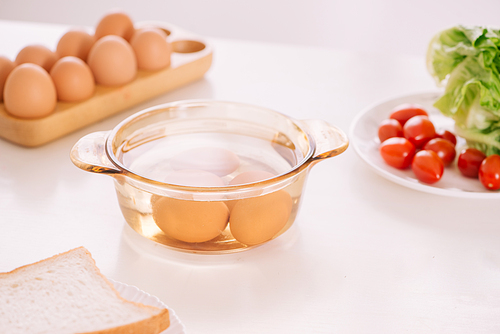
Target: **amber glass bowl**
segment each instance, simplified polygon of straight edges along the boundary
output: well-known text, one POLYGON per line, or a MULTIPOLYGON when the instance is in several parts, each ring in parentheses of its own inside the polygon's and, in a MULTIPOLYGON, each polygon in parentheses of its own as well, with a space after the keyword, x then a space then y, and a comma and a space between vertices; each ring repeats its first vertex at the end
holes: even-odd
POLYGON ((315 163, 340 154, 348 148, 348 139, 341 130, 321 120, 295 120, 275 111, 255 106, 233 102, 192 100, 165 104, 146 109, 127 118, 110 131, 92 133, 80 139, 71 150, 71 159, 76 166, 86 171, 109 175, 113 178, 120 207, 126 221, 139 235, 172 249, 194 253, 222 254, 250 249, 276 238, 288 230, 296 218, 308 172, 315 163), (231 154, 238 162, 237 168, 218 175, 223 183, 217 185, 180 182, 164 177, 179 172, 173 162, 179 155, 189 160, 195 170, 210 170, 213 163, 224 165, 224 156, 216 157, 210 154, 214 148, 231 154), (260 178, 234 183, 240 174, 258 171, 260 178))

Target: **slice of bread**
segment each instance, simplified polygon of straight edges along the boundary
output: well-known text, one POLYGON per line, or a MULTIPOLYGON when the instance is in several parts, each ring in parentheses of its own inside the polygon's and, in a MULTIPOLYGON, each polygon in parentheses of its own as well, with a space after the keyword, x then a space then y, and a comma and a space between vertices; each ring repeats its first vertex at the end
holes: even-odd
POLYGON ((18 268, 10 272, 0 274, 0 332, 12 334, 23 333, 37 333, 64 334, 69 333, 118 334, 127 333, 158 334, 165 330, 170 324, 168 309, 164 309, 128 301, 121 297, 110 282, 101 274, 89 252, 85 248, 80 247, 44 260, 18 268))

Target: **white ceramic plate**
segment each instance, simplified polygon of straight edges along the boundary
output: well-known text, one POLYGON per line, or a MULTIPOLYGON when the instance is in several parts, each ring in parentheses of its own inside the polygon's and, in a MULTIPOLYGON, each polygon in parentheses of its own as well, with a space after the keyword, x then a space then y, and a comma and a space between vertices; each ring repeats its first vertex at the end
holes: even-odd
MULTIPOLYGON (((404 96, 390 99, 376 104, 368 108, 359 114, 352 123, 350 130, 350 140, 357 154, 380 175, 398 184, 417 190, 434 194, 468 198, 500 198, 500 192, 486 190, 477 179, 472 179, 462 176, 455 163, 445 169, 442 179, 431 185, 419 182, 410 169, 400 170, 387 165, 380 156, 378 148, 380 144, 378 137, 378 126, 382 120, 388 118, 392 109, 401 103, 414 103, 422 105, 427 111, 431 120, 437 129, 445 129, 453 132, 454 121, 442 115, 437 109, 432 106, 442 93, 436 91, 404 96)), ((457 149, 457 158, 461 148, 466 145, 464 139, 458 138, 457 149)))
POLYGON ((122 297, 130 301, 137 302, 147 305, 155 306, 157 307, 168 308, 169 312, 170 320, 170 326, 164 331, 159 334, 185 334, 185 329, 184 327, 173 310, 169 308, 156 297, 149 294, 141 290, 134 286, 132 286, 109 279, 112 282, 116 289, 122 297))

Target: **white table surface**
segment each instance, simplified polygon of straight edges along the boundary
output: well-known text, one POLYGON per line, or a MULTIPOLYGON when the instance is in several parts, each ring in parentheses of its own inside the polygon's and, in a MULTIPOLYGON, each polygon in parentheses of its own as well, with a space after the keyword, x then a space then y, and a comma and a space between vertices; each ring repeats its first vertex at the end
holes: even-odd
MULTIPOLYGON (((274 109, 293 117, 323 119, 347 131, 354 117, 367 106, 389 97, 434 89, 434 84, 426 71, 423 57, 391 56, 218 39, 211 39, 215 49, 213 66, 204 79, 140 105, 39 148, 28 149, 0 140, 0 273, 84 245, 92 254, 102 272, 114 280, 133 285, 157 297, 174 310, 189 333, 500 333, 500 208, 498 199, 467 199, 434 195, 413 190, 393 183, 377 175, 349 148, 344 154, 319 164, 311 170, 301 210, 294 226, 279 238, 251 251, 221 256, 190 255, 171 251, 147 253, 126 225, 118 206, 111 177, 83 172, 70 162, 69 152, 74 143, 87 133, 111 129, 124 118, 145 107, 180 99, 205 98, 246 102, 274 109)), ((67 27, 6 21, 0 21, 0 53, 12 58, 27 43, 41 43, 53 48, 67 27)))

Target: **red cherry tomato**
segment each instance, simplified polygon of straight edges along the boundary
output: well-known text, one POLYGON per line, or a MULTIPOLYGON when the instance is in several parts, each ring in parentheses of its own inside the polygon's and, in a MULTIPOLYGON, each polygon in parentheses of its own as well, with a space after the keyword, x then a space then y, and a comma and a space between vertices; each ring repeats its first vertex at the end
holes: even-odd
POLYGON ((436 182, 440 180, 444 172, 444 166, 442 161, 439 157, 434 151, 426 150, 422 150, 415 154, 411 166, 414 173, 418 180, 425 183, 431 184, 436 182))
POLYGON ((485 188, 491 190, 496 190, 500 189, 500 156, 496 154, 492 154, 484 159, 481 164, 479 171, 479 179, 485 188))
POLYGON ((478 178, 479 170, 480 166, 482 162, 486 157, 484 153, 476 149, 472 148, 463 149, 458 158, 457 166, 460 171, 464 176, 472 178, 478 178))
POLYGON ((448 140, 440 138, 434 138, 429 141, 424 145, 423 150, 430 150, 435 152, 443 162, 444 166, 450 165, 454 160, 456 155, 455 146, 448 140))
POLYGON ((378 136, 381 143, 385 141, 386 139, 394 137, 403 137, 403 130, 401 125, 397 120, 393 119, 386 119, 381 122, 379 127, 378 130, 378 136))
POLYGON ((436 132, 436 137, 448 140, 449 140, 455 147, 457 143, 457 139, 455 135, 451 132, 447 130, 440 130, 436 132))
POLYGON ((379 150, 382 157, 387 164, 395 168, 404 169, 410 166, 412 160, 416 150, 413 144, 405 138, 401 137, 393 137, 386 140, 380 145, 379 150))
POLYGON ((414 104, 403 104, 394 108, 391 113, 389 118, 394 119, 396 119, 402 126, 411 118, 418 115, 428 116, 428 114, 420 105, 414 104))
POLYGON ((425 116, 414 116, 407 121, 403 127, 404 137, 408 139, 416 148, 421 148, 425 143, 431 139, 435 138, 436 134, 434 124, 425 116))

